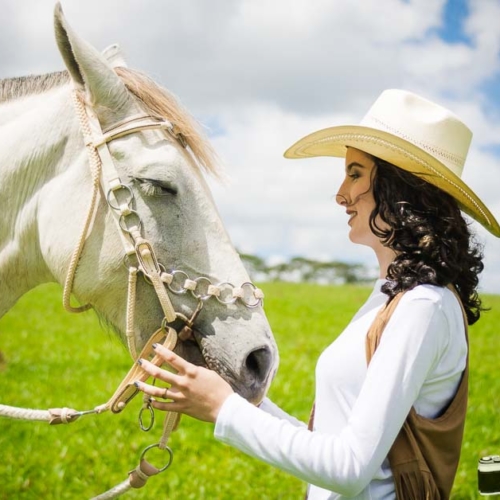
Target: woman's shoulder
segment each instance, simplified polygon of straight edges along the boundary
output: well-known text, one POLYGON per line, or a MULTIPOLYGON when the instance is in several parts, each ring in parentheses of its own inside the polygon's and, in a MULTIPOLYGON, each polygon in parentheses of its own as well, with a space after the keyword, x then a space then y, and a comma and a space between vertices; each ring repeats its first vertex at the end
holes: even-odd
POLYGON ((428 300, 434 303, 439 304, 455 303, 457 300, 454 293, 447 287, 428 284, 421 284, 406 292, 401 300, 411 301, 418 300, 428 300))
MULTIPOLYGON (((455 294, 450 288, 437 285, 427 284, 421 284, 405 292, 399 301, 398 308, 408 310, 408 308, 418 310, 426 309, 428 311, 433 310, 441 313, 448 317, 453 317, 462 318, 462 309, 459 300, 455 294), (403 307, 399 308, 401 304, 403 307)), ((372 294, 374 300, 380 300, 381 295, 383 302, 387 302, 387 296, 379 290, 386 280, 378 280, 375 289, 376 292, 372 294)))
POLYGON ((449 321, 450 319, 462 321, 462 309, 459 300, 455 294, 450 288, 436 285, 424 284, 417 286, 411 290, 407 291, 402 298, 400 302, 410 305, 419 301, 425 301, 433 305, 433 309, 444 315, 449 321))

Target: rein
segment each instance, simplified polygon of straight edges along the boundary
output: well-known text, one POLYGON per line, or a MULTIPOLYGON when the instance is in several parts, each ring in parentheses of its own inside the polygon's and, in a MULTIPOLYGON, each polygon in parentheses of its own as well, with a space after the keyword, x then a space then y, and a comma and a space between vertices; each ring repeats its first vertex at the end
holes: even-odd
MULTIPOLYGON (((82 411, 66 408, 43 410, 27 409, 0 405, 0 416, 17 419, 47 421, 51 425, 72 423, 84 415, 101 413, 110 410, 114 413, 120 413, 138 392, 134 385, 134 381, 145 381, 149 376, 135 362, 139 358, 147 358, 158 367, 163 362, 153 351, 152 344, 162 342, 168 349, 174 349, 179 339, 184 340, 191 338, 193 325, 205 302, 213 297, 225 306, 239 301, 250 309, 262 304, 264 294, 253 283, 247 282, 238 287, 228 282, 213 284, 208 277, 202 276, 192 279, 183 270, 168 270, 158 261, 152 245, 142 234, 142 221, 135 207, 133 190, 121 180, 108 147, 110 141, 136 132, 148 130, 163 130, 184 148, 188 146, 184 138, 168 120, 140 113, 118 123, 103 131, 95 112, 84 103, 76 90, 73 91, 73 101, 80 124, 88 156, 92 180, 92 194, 84 224, 69 264, 63 292, 63 306, 68 312, 79 313, 92 308, 90 304, 74 307, 69 303, 78 265, 96 213, 96 207, 100 188, 105 197, 116 224, 125 251, 124 262, 128 268, 128 285, 126 315, 126 336, 128 349, 134 361, 133 365, 109 400, 91 410, 82 411), (136 285, 138 273, 142 273, 147 282, 153 286, 163 311, 164 317, 159 328, 154 332, 138 354, 134 325, 136 302, 136 285), (199 302, 190 318, 174 310, 168 291, 177 295, 189 293, 199 302), (169 325, 179 318, 185 326, 178 332, 169 325)), ((166 445, 170 434, 179 422, 180 414, 166 411, 161 440, 147 447, 141 454, 138 466, 130 472, 127 480, 92 500, 105 500, 118 497, 130 489, 143 487, 150 477, 166 470, 172 462, 173 451, 166 445), (161 469, 151 465, 146 459, 147 452, 155 447, 168 452, 168 461, 161 469)), ((149 397, 145 395, 139 415, 140 429, 148 432, 154 424, 154 413, 149 397), (143 423, 144 411, 149 411, 150 419, 148 426, 143 423)))

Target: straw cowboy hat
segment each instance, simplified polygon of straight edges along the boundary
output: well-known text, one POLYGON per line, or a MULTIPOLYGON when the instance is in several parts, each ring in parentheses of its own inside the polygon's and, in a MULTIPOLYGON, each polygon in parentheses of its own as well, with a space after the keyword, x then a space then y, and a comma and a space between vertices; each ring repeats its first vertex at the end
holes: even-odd
POLYGON ((385 90, 378 98, 359 125, 337 126, 320 130, 302 138, 285 152, 285 158, 299 158, 323 156, 346 157, 346 147, 353 147, 389 162, 424 179, 449 194, 457 200, 462 210, 480 223, 494 235, 500 238, 500 225, 478 196, 460 179, 472 136, 472 131, 448 110, 415 94, 402 90, 385 90))

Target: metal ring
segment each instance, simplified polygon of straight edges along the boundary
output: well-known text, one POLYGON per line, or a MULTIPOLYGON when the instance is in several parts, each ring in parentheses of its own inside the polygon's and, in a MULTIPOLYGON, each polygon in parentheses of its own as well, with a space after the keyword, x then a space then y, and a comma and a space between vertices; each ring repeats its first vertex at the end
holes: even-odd
MULTIPOLYGON (((252 303, 248 301, 243 297, 239 298, 244 304, 245 306, 249 308, 253 308, 258 307, 261 303, 262 299, 258 298, 256 298, 255 302, 252 303)), ((257 288, 253 283, 249 282, 246 282, 241 285, 242 290, 245 287, 251 287, 253 293, 257 288)))
POLYGON ((150 415, 150 421, 149 426, 145 426, 143 423, 143 416, 142 418, 143 413, 146 408, 142 407, 140 410, 138 420, 139 418, 139 425, 141 429, 141 430, 146 432, 152 429, 153 425, 154 425, 155 417, 154 410, 151 404, 147 404, 147 409, 149 409, 150 415))
MULTIPOLYGON (((234 297, 231 295, 231 300, 225 300, 219 295, 220 296, 216 296, 216 298, 221 304, 226 305, 234 304, 236 302, 237 298, 238 297, 234 297)), ((229 282, 223 282, 219 284, 218 283, 217 287, 220 288, 224 286, 230 287, 232 291, 235 288, 233 284, 229 282)))
POLYGON ((130 198, 126 203, 129 207, 130 208, 132 203, 135 199, 134 194, 130 186, 121 183, 116 189, 109 189, 106 196, 107 202, 108 204, 113 210, 118 211, 120 210, 120 205, 116 206, 111 202, 110 195, 112 192, 115 197, 115 200, 118 201, 114 192, 123 189, 128 191, 129 193, 129 198, 130 198))
MULTIPOLYGON (((171 449, 167 446, 163 449, 169 453, 169 459, 166 465, 159 469, 158 468, 158 473, 165 471, 171 464, 173 459, 173 453, 171 449)), ((150 449, 155 448, 160 448, 160 443, 150 445, 144 449, 140 457, 140 461, 144 460, 145 455, 150 449)))
POLYGON ((189 279, 189 276, 184 271, 178 270, 174 270, 169 274, 173 274, 174 278, 171 283, 167 285, 170 291, 175 294, 180 295, 185 294, 188 290, 182 287, 182 286, 178 289, 173 288, 172 286, 174 282, 175 278, 176 275, 180 275, 185 277, 185 279, 189 279))
POLYGON ((131 234, 131 230, 128 229, 128 227, 123 227, 126 223, 125 218, 135 215, 137 217, 138 223, 136 226, 140 231, 142 228, 142 221, 137 211, 131 209, 129 214, 125 215, 120 215, 119 220, 119 224, 121 229, 125 232, 129 234, 131 234))
MULTIPOLYGON (((194 289, 191 292, 194 298, 201 301, 205 301, 211 297, 212 296, 207 293, 207 294, 196 293, 194 289)), ((210 279, 206 277, 202 276, 197 278, 194 280, 198 285, 201 281, 205 281, 209 284, 207 285, 212 285, 212 283, 210 279)), ((207 286, 207 290, 208 292, 208 288, 207 286)))

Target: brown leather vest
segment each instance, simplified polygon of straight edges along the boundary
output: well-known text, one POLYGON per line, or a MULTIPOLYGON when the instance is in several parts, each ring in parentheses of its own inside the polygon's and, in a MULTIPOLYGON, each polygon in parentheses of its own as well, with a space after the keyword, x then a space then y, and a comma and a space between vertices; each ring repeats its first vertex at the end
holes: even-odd
MULTIPOLYGON (((459 461, 467 407, 468 391, 468 355, 467 361, 458 390, 452 401, 439 417, 430 419, 421 416, 412 408, 388 455, 395 482, 397 500, 445 500, 449 499, 459 461)), ((366 355, 368 364, 379 344, 384 329, 403 294, 401 292, 387 305, 380 310, 369 330, 366 339, 366 355)), ((465 313, 461 304, 464 317, 466 339, 468 343, 468 325, 465 313)), ((457 297, 461 305, 460 299, 454 289, 450 287, 457 297)))

